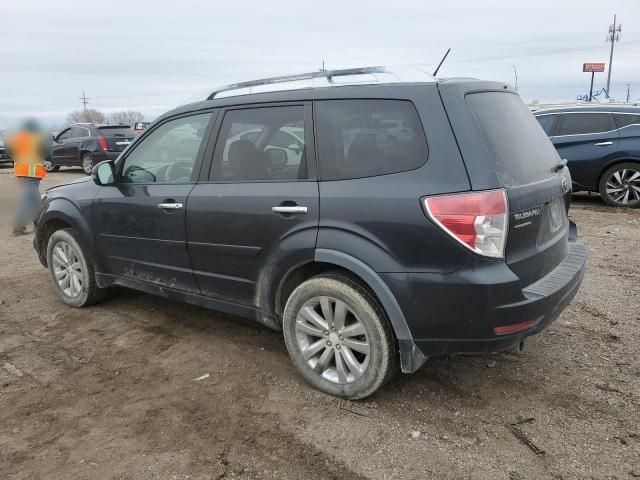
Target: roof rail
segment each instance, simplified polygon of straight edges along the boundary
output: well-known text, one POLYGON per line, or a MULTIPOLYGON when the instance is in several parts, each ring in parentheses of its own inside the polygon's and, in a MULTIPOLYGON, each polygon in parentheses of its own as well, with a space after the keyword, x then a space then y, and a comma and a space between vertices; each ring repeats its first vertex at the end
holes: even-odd
POLYGON ((241 90, 249 90, 235 94, 240 95, 281 90, 291 90, 303 88, 326 87, 330 86, 362 84, 385 83, 426 82, 435 82, 435 78, 425 70, 417 66, 405 66, 392 68, 385 66, 366 67, 334 70, 322 70, 305 73, 272 77, 226 85, 218 88, 206 98, 212 100, 222 93, 241 90), (369 79, 352 80, 346 79, 340 81, 339 77, 348 77, 369 74, 369 79), (287 86, 282 84, 309 81, 311 83, 287 86), (251 91, 256 87, 260 87, 258 92, 251 91), (316 80, 325 81, 321 83, 316 80), (403 68, 405 72, 400 72, 403 68))

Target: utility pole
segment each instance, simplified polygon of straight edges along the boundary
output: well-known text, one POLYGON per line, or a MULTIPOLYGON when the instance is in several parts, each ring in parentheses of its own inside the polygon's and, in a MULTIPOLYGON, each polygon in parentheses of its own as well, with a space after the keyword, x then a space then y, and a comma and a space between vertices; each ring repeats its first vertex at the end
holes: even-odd
POLYGON ((630 85, 629 83, 625 84, 627 85, 627 91, 626 102, 628 103, 630 99, 630 85))
POLYGON ((83 110, 86 111, 89 98, 87 97, 86 96, 84 90, 81 97, 79 97, 83 104, 83 110))
POLYGON ((514 74, 515 78, 515 91, 518 92, 518 79, 517 70, 515 65, 513 65, 514 74))
POLYGON ((610 60, 608 70, 608 74, 606 88, 606 97, 610 99, 610 83, 612 67, 613 59, 614 44, 619 41, 621 29, 621 25, 616 25, 616 15, 614 15, 614 20, 613 24, 609 26, 609 30, 607 36, 607 42, 611 42, 610 56, 610 60))

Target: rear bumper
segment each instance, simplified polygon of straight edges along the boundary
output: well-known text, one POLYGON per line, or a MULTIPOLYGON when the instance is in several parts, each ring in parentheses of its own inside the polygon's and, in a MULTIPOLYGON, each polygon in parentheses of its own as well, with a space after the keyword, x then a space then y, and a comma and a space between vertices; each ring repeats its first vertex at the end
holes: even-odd
POLYGON ((396 296, 407 320, 415 344, 425 356, 438 354, 468 352, 489 352, 502 350, 518 344, 527 337, 538 333, 553 321, 571 301, 581 285, 586 269, 586 247, 574 234, 570 239, 568 253, 564 260, 553 270, 535 283, 522 288, 519 280, 504 262, 490 262, 476 263, 463 270, 447 275, 424 274, 382 275, 396 296), (509 334, 496 334, 495 328, 531 322, 530 326, 509 334), (399 283, 408 281, 410 293, 403 295, 399 283))

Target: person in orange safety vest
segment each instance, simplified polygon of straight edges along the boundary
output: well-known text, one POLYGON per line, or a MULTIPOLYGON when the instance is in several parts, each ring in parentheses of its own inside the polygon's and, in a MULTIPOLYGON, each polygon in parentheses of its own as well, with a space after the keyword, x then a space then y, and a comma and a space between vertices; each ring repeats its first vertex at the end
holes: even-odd
POLYGON ((5 139, 5 146, 10 157, 14 163, 14 171, 17 178, 22 184, 22 193, 16 216, 12 235, 21 235, 26 234, 26 226, 34 217, 40 205, 39 183, 47 175, 44 166, 44 159, 48 156, 49 144, 36 121, 28 119, 19 130, 8 135, 5 139))

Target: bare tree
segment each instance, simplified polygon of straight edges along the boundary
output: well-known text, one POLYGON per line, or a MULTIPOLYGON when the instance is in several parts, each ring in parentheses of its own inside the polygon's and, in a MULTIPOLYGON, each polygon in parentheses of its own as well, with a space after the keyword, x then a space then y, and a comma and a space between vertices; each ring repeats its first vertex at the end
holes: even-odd
POLYGON ((138 111, 126 110, 120 110, 112 113, 109 117, 110 123, 117 124, 133 126, 136 123, 144 121, 144 114, 138 111))
POLYGON ((104 123, 106 119, 105 115, 101 112, 97 110, 93 109, 88 109, 84 110, 80 110, 74 111, 69 114, 67 118, 69 123, 104 123))

